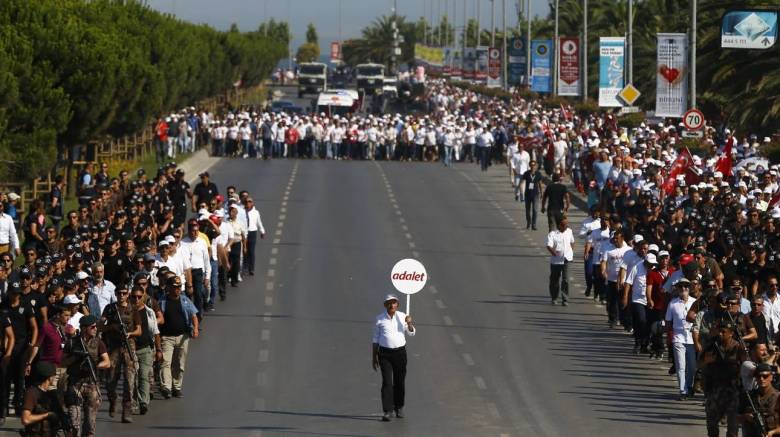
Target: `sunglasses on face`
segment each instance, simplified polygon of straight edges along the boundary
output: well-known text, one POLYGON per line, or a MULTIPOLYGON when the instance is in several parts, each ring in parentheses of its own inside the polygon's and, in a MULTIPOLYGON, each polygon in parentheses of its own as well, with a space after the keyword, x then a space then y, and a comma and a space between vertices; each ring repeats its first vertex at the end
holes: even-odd
POLYGON ((766 373, 764 374, 760 374, 757 376, 761 379, 768 379, 772 377, 772 374, 770 373, 766 373))

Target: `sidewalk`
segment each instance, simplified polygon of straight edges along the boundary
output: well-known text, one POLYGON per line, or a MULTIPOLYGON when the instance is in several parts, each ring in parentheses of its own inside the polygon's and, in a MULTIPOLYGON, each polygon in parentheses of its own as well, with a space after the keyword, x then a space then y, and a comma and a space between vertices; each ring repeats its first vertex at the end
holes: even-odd
POLYGON ((199 181, 199 174, 207 170, 217 163, 222 158, 218 157, 213 157, 209 155, 208 147, 203 147, 196 152, 184 161, 178 164, 178 168, 183 170, 189 184, 193 185, 199 181))

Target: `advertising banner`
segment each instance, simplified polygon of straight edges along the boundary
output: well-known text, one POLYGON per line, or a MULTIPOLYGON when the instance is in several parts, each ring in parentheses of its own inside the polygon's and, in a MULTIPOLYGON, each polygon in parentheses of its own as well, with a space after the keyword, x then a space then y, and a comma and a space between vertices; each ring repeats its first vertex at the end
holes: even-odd
POLYGON ((472 80, 475 78, 476 60, 476 48, 466 48, 464 53, 463 60, 463 66, 462 77, 467 80, 472 80))
POLYGON ((485 46, 478 46, 476 49, 476 60, 475 75, 474 80, 479 82, 486 83, 488 75, 488 54, 489 48, 485 46))
POLYGON ((531 45, 531 91, 542 93, 552 93, 552 77, 551 73, 552 69, 552 40, 532 40, 531 45))
POLYGON ((656 94, 655 115, 659 117, 671 117, 680 118, 687 110, 688 55, 687 46, 687 35, 683 33, 658 33, 657 38, 657 66, 656 71, 657 87, 656 94))
POLYGON ((341 43, 339 42, 331 42, 330 49, 330 58, 331 62, 338 61, 342 59, 341 54, 341 43))
POLYGON ((499 48, 491 47, 489 50, 487 87, 499 87, 502 85, 501 80, 501 71, 502 63, 501 51, 499 48))
POLYGON ((617 98, 618 93, 625 87, 624 78, 625 50, 625 37, 601 37, 600 40, 599 89, 599 107, 621 107, 623 106, 617 98))
POLYGON ((525 39, 521 37, 513 37, 508 42, 508 64, 507 68, 508 72, 508 84, 511 86, 518 86, 523 84, 527 84, 526 77, 526 71, 527 57, 525 39))
POLYGON ((562 96, 576 96, 580 95, 580 51, 579 38, 575 37, 560 37, 560 47, 558 77, 558 94, 562 96))
POLYGON ((721 48, 767 49, 773 46, 777 40, 778 26, 778 12, 767 10, 739 10, 728 12, 723 16, 721 30, 721 48))
POLYGON ((415 44, 415 60, 421 63, 431 66, 440 67, 443 65, 444 57, 443 49, 438 47, 429 47, 422 44, 415 44))

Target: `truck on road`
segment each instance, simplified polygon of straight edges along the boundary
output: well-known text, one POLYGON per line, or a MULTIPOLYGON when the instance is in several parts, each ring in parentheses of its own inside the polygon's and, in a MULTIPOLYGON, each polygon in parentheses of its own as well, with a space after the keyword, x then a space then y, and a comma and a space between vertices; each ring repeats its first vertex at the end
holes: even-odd
POLYGON ((298 65, 298 97, 301 98, 307 93, 316 94, 327 91, 328 68, 326 64, 313 62, 311 63, 302 63, 298 65))
POLYGON ((381 91, 384 85, 385 73, 385 69, 384 65, 380 64, 366 63, 368 64, 360 64, 355 67, 355 74, 357 85, 357 89, 368 95, 375 94, 381 91))

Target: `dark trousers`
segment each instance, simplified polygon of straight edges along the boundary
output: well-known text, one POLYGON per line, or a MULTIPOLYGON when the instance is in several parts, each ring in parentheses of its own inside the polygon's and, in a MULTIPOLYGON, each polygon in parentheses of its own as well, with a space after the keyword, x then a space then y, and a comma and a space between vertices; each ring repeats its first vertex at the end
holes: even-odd
POLYGON ((403 347, 396 349, 390 349, 379 347, 379 361, 382 377, 381 395, 383 411, 388 412, 402 408, 404 406, 405 390, 405 382, 407 359, 406 349, 403 347))
POLYGON ((618 291, 617 283, 612 281, 608 281, 606 289, 606 297, 607 301, 606 308, 609 323, 614 323, 622 319, 619 317, 620 307, 620 295, 618 291))
POLYGON ((530 195, 526 192, 525 201, 525 209, 526 221, 527 227, 536 227, 537 214, 538 206, 538 196, 534 195, 530 195))
POLYGON ((3 373, 2 390, 0 401, 0 418, 5 418, 8 412, 9 400, 11 389, 11 383, 14 387, 13 405, 16 412, 21 412, 21 408, 25 390, 25 369, 26 357, 24 352, 26 348, 26 343, 25 339, 20 339, 21 345, 15 345, 11 355, 11 358, 8 366, 3 373))
POLYGON ((219 294, 222 298, 226 297, 227 276, 227 272, 223 266, 220 266, 218 270, 218 286, 219 294))
POLYGON ((550 296, 553 301, 556 301, 560 295, 562 302, 568 302, 568 261, 564 261, 564 264, 550 264, 550 277, 549 288, 550 296))
POLYGON ((480 165, 482 171, 487 171, 490 161, 490 147, 477 147, 477 148, 479 156, 480 165))
POLYGON ((244 270, 254 274, 255 264, 255 249, 257 238, 258 231, 249 231, 247 241, 247 252, 244 258, 244 270))
POLYGON ((599 264, 594 264, 592 267, 592 276, 591 274, 593 285, 594 297, 602 301, 606 300, 607 294, 606 278, 602 276, 599 264))
POLYGON ((235 286, 238 282, 238 277, 240 269, 241 253, 241 243, 237 242, 232 245, 229 253, 230 267, 229 278, 230 276, 231 285, 235 286))
POLYGON ((198 310, 200 316, 203 312, 203 308, 204 304, 207 300, 205 287, 204 284, 204 269, 197 269, 193 268, 191 271, 193 295, 192 298, 194 304, 198 310))
POLYGON ((647 314, 647 307, 641 303, 631 302, 630 304, 632 319, 632 323, 634 330, 635 345, 646 347, 649 341, 649 334, 647 314))
POLYGON ((557 228, 557 221, 563 216, 562 211, 558 210, 552 210, 548 209, 547 211, 548 225, 548 229, 550 233, 557 228))
POLYGON ((593 263, 592 248, 589 254, 584 266, 584 273, 586 285, 586 295, 590 295, 589 294, 593 287, 593 282, 594 272, 597 266, 594 266, 593 263))

